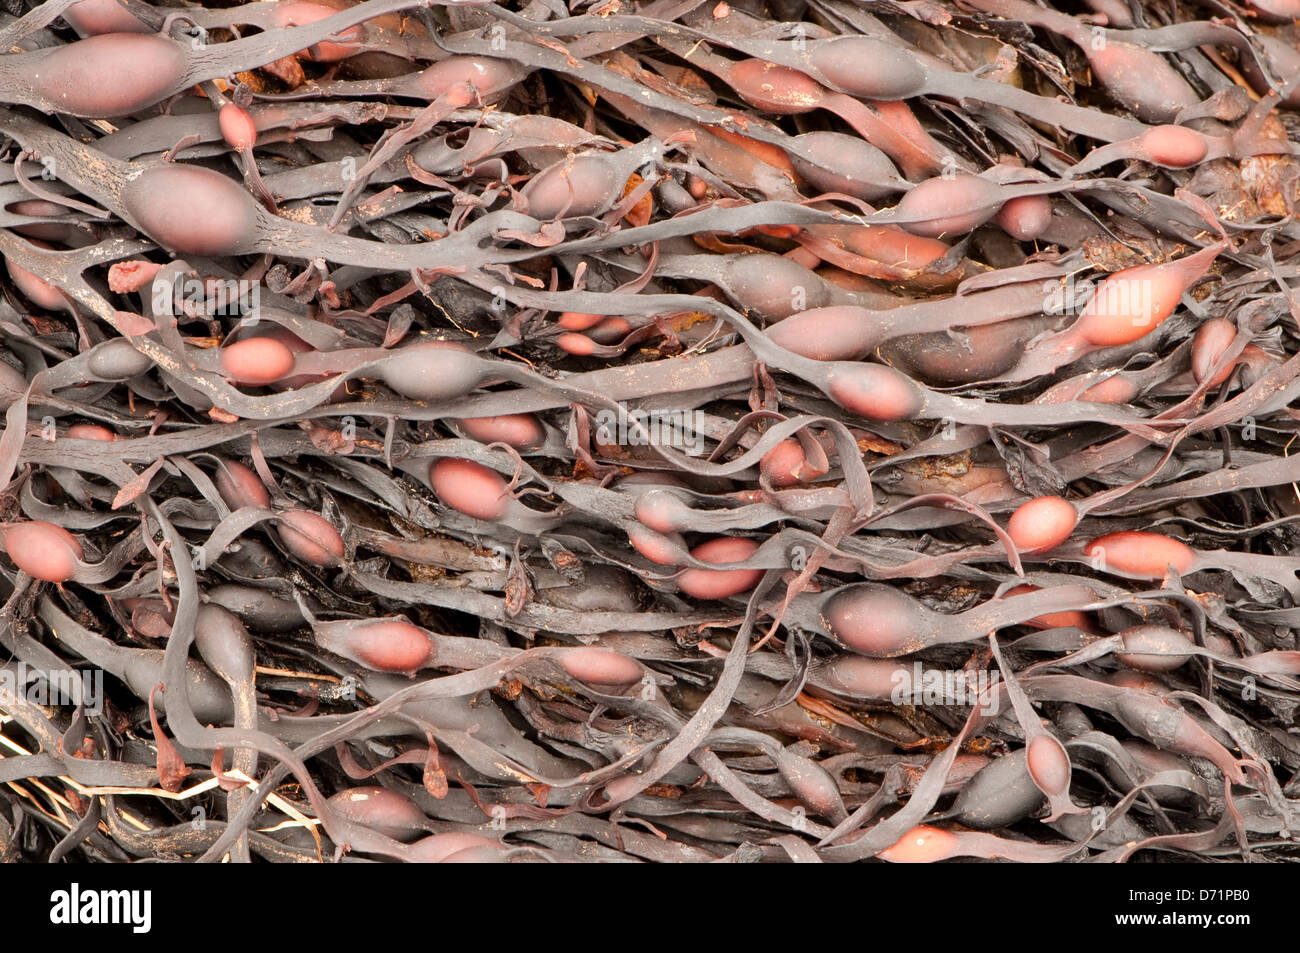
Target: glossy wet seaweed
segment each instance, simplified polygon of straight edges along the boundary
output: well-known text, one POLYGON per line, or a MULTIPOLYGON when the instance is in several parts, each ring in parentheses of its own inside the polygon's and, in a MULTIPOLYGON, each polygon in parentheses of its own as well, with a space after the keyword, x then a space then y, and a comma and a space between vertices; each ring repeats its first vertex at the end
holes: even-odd
POLYGON ((782 4, 783 23, 756 4, 647 3, 562 16, 550 3, 289 2, 182 8, 83 0, 0 22, 0 255, 5 259, 0 358, 0 567, 6 598, 0 690, 0 859, 389 862, 1126 860, 1201 855, 1287 859, 1298 757, 1288 733, 1300 679, 1296 424, 1298 229, 1292 220, 1298 29, 1265 16, 1229 25, 1194 7, 1098 22, 1016 0, 873 7, 836 0, 782 4), (110 696, 34 704, 25 672, 102 669, 110 696), (181 801, 154 797, 127 818, 115 788, 176 793, 208 780, 211 823, 196 831, 181 801))

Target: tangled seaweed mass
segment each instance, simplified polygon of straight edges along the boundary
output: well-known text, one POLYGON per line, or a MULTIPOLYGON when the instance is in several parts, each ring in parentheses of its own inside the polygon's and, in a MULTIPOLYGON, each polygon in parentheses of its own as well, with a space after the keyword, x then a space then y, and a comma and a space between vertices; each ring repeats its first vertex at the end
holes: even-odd
POLYGON ((363 862, 814 862, 1294 860, 1300 823, 1300 447, 1300 295, 1300 32, 1294 0, 1089 0, 1055 9, 1026 0, 386 0, 163 6, 135 0, 9 0, 0 28, 0 408, 0 574, 0 860, 363 862))

